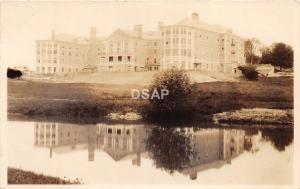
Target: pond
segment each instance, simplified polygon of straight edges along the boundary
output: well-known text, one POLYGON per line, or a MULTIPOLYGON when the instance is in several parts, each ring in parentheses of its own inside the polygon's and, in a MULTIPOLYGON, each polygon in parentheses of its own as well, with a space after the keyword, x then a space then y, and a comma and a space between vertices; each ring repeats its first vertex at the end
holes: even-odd
POLYGON ((230 128, 189 127, 171 128, 159 127, 154 125, 132 124, 110 124, 102 123, 91 125, 80 125, 68 123, 42 122, 25 122, 9 121, 8 126, 8 166, 45 175, 75 180, 77 177, 83 184, 293 184, 293 129, 260 129, 248 127, 244 129, 230 128))

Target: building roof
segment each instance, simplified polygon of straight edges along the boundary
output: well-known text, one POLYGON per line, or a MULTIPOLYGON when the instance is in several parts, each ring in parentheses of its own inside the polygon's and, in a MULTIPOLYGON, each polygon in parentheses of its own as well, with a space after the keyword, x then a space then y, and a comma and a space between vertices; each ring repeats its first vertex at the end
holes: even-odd
MULTIPOLYGON (((58 34, 54 36, 54 39, 58 41, 61 41, 70 43, 85 44, 89 44, 90 42, 90 41, 89 37, 85 37, 69 34, 65 34, 61 33, 63 34, 58 34)), ((97 37, 96 40, 96 42, 100 43, 106 38, 104 37, 97 37)))
MULTIPOLYGON (((111 35, 111 36, 117 33, 121 33, 126 35, 130 37, 138 38, 139 36, 138 32, 131 30, 118 29, 114 31, 111 35)), ((143 39, 154 40, 159 38, 159 32, 154 31, 150 31, 148 32, 144 32, 142 33, 142 37, 143 39)))
POLYGON ((60 41, 68 42, 73 43, 85 44, 89 44, 89 39, 84 37, 79 36, 70 34, 58 34, 54 36, 54 39, 60 41))
POLYGON ((219 25, 213 25, 200 21, 197 19, 189 18, 185 18, 174 25, 176 25, 187 26, 197 28, 214 32, 219 33, 231 33, 231 30, 219 25))

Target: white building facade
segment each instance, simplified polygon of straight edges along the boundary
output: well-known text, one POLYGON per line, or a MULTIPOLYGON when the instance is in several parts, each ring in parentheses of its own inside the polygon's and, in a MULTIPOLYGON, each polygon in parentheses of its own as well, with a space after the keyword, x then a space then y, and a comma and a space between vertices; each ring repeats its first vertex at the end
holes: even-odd
POLYGON ((221 72, 236 73, 239 65, 245 64, 244 47, 244 40, 240 37, 232 33, 232 31, 217 25, 210 25, 200 21, 197 13, 193 13, 191 18, 186 18, 174 25, 163 26, 161 33, 161 50, 162 48, 161 66, 163 70, 174 68, 186 70, 203 70, 221 72))
POLYGON ((244 40, 240 37, 236 35, 230 30, 221 26, 208 24, 200 21, 197 13, 193 13, 191 18, 184 19, 173 25, 165 25, 161 22, 158 23, 157 31, 143 32, 143 25, 134 25, 133 30, 116 29, 111 35, 99 39, 96 35, 96 28, 91 28, 90 37, 86 38, 69 35, 55 35, 53 32, 51 40, 38 40, 36 44, 37 50, 36 71, 43 74, 52 73, 67 73, 89 71, 108 71, 115 72, 165 70, 174 68, 185 70, 202 70, 218 72, 236 73, 239 65, 245 64, 244 47, 244 40))

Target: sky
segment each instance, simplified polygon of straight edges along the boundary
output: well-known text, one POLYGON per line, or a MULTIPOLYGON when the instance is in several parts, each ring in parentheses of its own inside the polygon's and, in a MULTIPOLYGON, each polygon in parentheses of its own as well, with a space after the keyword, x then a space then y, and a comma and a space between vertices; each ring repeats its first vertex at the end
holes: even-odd
POLYGON ((166 25, 175 23, 186 17, 190 17, 193 12, 198 12, 200 20, 212 24, 218 24, 233 30, 233 32, 245 38, 249 38, 253 37, 257 38, 267 46, 275 42, 284 42, 294 46, 297 33, 296 27, 300 20, 296 11, 300 4, 295 1, 274 0, 276 1, 246 1, 242 2, 238 1, 189 1, 159 1, 113 2, 109 1, 97 2, 9 2, 3 2, 1 8, 1 42, 2 62, 8 66, 23 65, 33 68, 35 64, 35 40, 47 39, 51 37, 51 32, 54 28, 56 34, 65 33, 84 36, 88 36, 91 25, 96 27, 98 37, 107 36, 117 28, 132 29, 134 24, 143 24, 143 31, 156 30, 158 21, 163 21, 166 25))

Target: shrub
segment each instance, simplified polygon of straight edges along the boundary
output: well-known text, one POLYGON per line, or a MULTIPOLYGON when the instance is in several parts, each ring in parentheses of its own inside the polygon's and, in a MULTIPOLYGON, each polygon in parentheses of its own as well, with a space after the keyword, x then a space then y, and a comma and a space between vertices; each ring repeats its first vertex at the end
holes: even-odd
POLYGON ((176 118, 178 115, 180 118, 184 118, 181 116, 187 115, 191 110, 189 101, 191 94, 191 83, 188 74, 184 71, 172 69, 172 70, 165 71, 158 74, 153 80, 149 90, 151 95, 156 89, 160 94, 161 90, 168 90, 169 94, 162 99, 155 98, 149 99, 150 103, 150 109, 151 115, 157 118, 162 117, 163 119, 172 118, 176 118))
POLYGON ((20 70, 8 68, 7 71, 7 76, 8 78, 13 79, 18 78, 18 79, 22 76, 22 72, 20 70))
POLYGON ((244 66, 239 66, 238 69, 241 70, 242 73, 245 79, 250 80, 258 80, 258 75, 259 73, 257 71, 255 66, 250 65, 246 65, 244 66))

